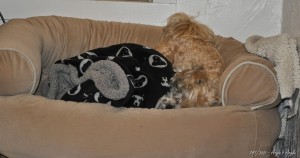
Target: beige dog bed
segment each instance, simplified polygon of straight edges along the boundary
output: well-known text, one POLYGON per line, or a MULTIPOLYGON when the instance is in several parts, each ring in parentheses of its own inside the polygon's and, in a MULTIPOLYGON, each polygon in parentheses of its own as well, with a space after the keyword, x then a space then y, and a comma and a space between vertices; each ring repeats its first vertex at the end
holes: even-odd
POLYGON ((130 108, 124 109, 101 104, 81 103, 52 100, 39 96, 42 87, 39 83, 47 76, 47 68, 57 60, 70 57, 91 49, 119 43, 136 43, 154 47, 159 41, 162 30, 161 27, 147 25, 97 21, 64 17, 50 16, 48 17, 35 17, 27 19, 18 19, 12 20, 0 26, 0 140, 0 153, 8 157, 21 158, 55 158, 59 157, 76 158, 90 158, 109 157, 136 158, 201 157, 243 158, 252 157, 269 157, 274 143, 278 136, 280 128, 280 120, 276 107, 280 98, 277 81, 274 72, 274 66, 266 60, 255 55, 247 53, 243 44, 232 38, 227 38, 216 36, 218 48, 225 61, 226 68, 221 77, 220 91, 223 107, 175 109, 167 110, 130 108))

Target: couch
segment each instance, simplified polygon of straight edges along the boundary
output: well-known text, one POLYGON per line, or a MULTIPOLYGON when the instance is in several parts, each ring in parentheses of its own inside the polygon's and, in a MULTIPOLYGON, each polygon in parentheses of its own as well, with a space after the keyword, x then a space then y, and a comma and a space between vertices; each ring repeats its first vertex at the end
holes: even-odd
POLYGON ((57 60, 74 56, 91 49, 119 43, 136 43, 154 47, 160 40, 163 27, 139 24, 103 21, 55 16, 43 16, 24 19, 14 19, 0 26, 0 149, 0 153, 9 158, 103 158, 114 158, 118 157, 127 158, 167 158, 180 157, 197 158, 201 157, 214 158, 241 158, 256 157, 265 158, 270 157, 273 146, 280 132, 280 117, 276 108, 280 101, 280 95, 273 65, 265 59, 249 53, 245 49, 244 44, 233 38, 216 35, 216 44, 225 62, 225 70, 222 75, 219 87, 222 106, 201 108, 169 109, 116 108, 108 105, 95 103, 82 103, 48 99, 40 95, 43 87, 41 83, 47 78, 47 70, 57 60))

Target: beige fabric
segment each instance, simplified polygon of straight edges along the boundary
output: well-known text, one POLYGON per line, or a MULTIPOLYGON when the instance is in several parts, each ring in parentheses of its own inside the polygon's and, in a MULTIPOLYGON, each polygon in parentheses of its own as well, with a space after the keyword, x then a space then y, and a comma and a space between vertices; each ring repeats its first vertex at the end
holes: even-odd
POLYGON ((147 109, 119 109, 100 104, 91 104, 49 100, 38 96, 24 95, 19 96, 7 97, 0 98, 0 152, 9 157, 18 158, 57 158, 61 157, 72 158, 98 158, 102 157, 109 158, 170 158, 174 157, 187 158, 197 158, 201 157, 218 158, 247 158, 254 157, 267 158, 280 129, 280 123, 278 114, 276 109, 261 110, 251 111, 249 107, 245 106, 233 106, 206 108, 193 108, 169 110, 147 109), (266 152, 266 153, 254 155, 258 151, 266 152))

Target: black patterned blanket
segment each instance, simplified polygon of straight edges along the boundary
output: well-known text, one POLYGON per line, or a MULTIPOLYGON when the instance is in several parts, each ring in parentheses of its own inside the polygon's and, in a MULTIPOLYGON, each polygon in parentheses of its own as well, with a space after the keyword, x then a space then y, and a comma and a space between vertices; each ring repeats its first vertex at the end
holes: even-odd
POLYGON ((60 99, 69 101, 106 103, 116 107, 129 107, 154 108, 159 98, 169 91, 170 86, 169 82, 174 73, 170 62, 158 52, 153 49, 142 45, 127 43, 123 44, 118 44, 103 48, 99 48, 85 52, 77 56, 62 60, 56 61, 49 70, 49 90, 47 93, 47 97, 53 99, 60 99))

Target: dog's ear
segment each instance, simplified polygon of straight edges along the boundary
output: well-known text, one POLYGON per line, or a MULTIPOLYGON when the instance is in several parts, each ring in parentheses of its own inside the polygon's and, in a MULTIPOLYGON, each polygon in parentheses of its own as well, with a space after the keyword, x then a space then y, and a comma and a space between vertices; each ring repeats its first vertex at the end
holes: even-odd
POLYGON ((195 39, 199 39, 204 41, 207 42, 211 43, 214 47, 216 43, 215 42, 215 36, 213 31, 207 26, 203 24, 199 23, 198 24, 198 33, 195 38, 195 39))
POLYGON ((186 14, 181 12, 177 13, 176 13, 170 16, 168 19, 167 25, 175 25, 179 23, 186 22, 188 22, 192 20, 192 18, 186 14))
POLYGON ((163 28, 164 32, 164 38, 166 38, 168 40, 174 38, 176 38, 183 35, 186 31, 188 26, 191 22, 192 19, 187 14, 183 13, 179 12, 181 13, 176 13, 170 16, 168 19, 167 25, 163 28))
POLYGON ((192 17, 184 13, 180 12, 172 15, 168 18, 168 22, 165 28, 164 29, 164 35, 166 39, 176 38, 180 37, 181 39, 183 38, 196 39, 212 43, 210 44, 215 45, 214 32, 207 26, 197 21, 192 17))

